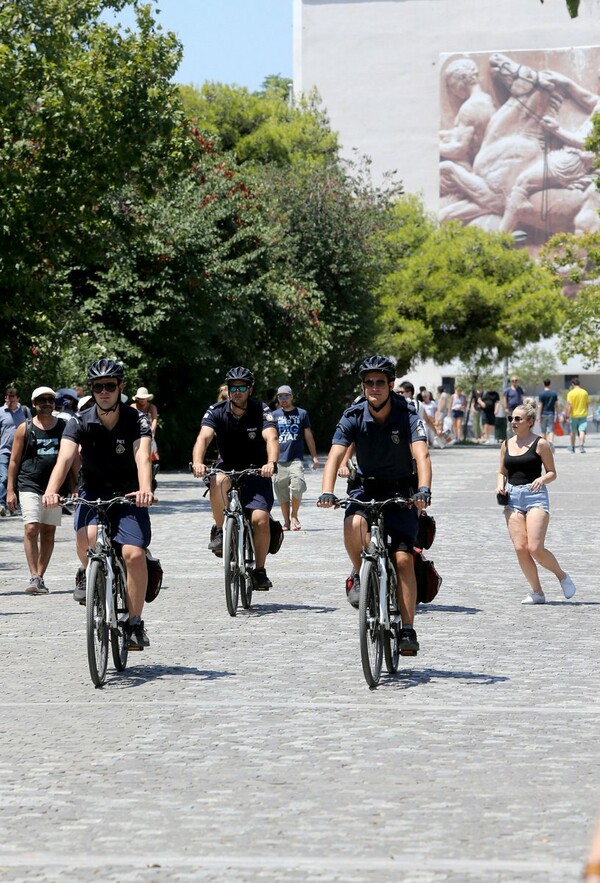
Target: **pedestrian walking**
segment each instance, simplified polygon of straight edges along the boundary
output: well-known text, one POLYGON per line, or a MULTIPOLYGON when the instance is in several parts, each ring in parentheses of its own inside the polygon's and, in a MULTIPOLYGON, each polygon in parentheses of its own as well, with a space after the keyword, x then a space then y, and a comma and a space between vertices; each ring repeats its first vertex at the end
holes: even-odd
MULTIPOLYGON (((30 574, 25 589, 26 594, 33 595, 49 594, 43 578, 53 553, 56 527, 61 525, 61 508, 45 509, 42 504, 42 498, 57 459, 60 443, 66 424, 64 419, 53 414, 56 403, 56 393, 50 387, 44 386, 35 389, 32 395, 32 404, 36 414, 19 425, 15 432, 8 471, 7 504, 12 514, 16 511, 18 491, 24 526, 24 548, 30 574)), ((66 494, 72 490, 74 483, 71 475, 68 484, 63 490, 66 494)))
POLYGON ((524 392, 522 388, 519 384, 519 379, 516 375, 510 378, 510 385, 504 389, 502 400, 504 410, 506 417, 506 437, 509 438, 512 434, 512 426, 510 418, 515 408, 523 403, 524 396, 524 392))
POLYGON ((536 415, 536 408, 528 402, 514 408, 511 420, 514 435, 502 443, 496 491, 498 500, 505 505, 505 516, 509 534, 514 546, 519 564, 531 588, 521 604, 529 605, 545 603, 545 596, 539 579, 538 564, 553 573, 559 581, 565 598, 571 598, 575 594, 576 588, 570 575, 562 569, 553 553, 544 546, 549 520, 549 501, 547 485, 556 479, 556 470, 552 451, 547 441, 534 434, 532 430, 536 415))
POLYGON ((558 395, 556 391, 551 388, 551 380, 546 378, 543 382, 544 390, 538 395, 538 420, 540 424, 541 436, 543 439, 547 440, 552 450, 554 450, 554 425, 558 419, 558 395))
POLYGON ((277 391, 278 408, 273 411, 273 417, 278 431, 279 441, 279 456, 277 473, 273 477, 274 488, 283 516, 284 530, 300 530, 301 526, 298 516, 300 504, 306 488, 304 477, 304 444, 308 447, 312 460, 312 468, 316 470, 318 466, 316 447, 307 411, 295 405, 291 386, 283 385, 277 391))
POLYGON ((578 439, 580 453, 585 453, 585 443, 587 428, 587 417, 589 401, 589 395, 587 391, 581 387, 579 377, 573 377, 571 381, 571 388, 567 394, 566 419, 570 419, 570 452, 575 454, 575 444, 578 439))
POLYGON ((20 405, 18 390, 13 386, 9 386, 6 390, 4 397, 4 405, 0 410, 0 516, 6 516, 10 511, 7 506, 7 491, 8 469, 15 432, 19 425, 32 416, 31 412, 28 407, 20 405))

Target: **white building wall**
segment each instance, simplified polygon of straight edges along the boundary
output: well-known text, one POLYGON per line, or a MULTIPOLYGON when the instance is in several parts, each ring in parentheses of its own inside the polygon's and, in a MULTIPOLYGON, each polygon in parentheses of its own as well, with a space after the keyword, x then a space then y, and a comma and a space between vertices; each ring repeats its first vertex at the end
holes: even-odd
POLYGON ((436 212, 438 205, 439 62, 441 53, 553 48, 600 44, 600 0, 582 0, 579 19, 570 20, 564 0, 497 0, 294 0, 294 87, 297 94, 317 87, 334 130, 339 131, 344 155, 352 157, 353 151, 372 157, 375 177, 395 169, 407 192, 421 192, 429 209, 436 212))

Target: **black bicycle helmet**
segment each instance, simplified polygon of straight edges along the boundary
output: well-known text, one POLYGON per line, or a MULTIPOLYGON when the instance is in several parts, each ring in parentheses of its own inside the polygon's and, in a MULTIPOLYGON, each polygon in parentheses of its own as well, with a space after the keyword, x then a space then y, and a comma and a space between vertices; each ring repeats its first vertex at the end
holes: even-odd
POLYGON ((250 370, 241 366, 230 369, 225 377, 225 381, 227 384, 238 383, 245 383, 249 385, 254 385, 254 376, 250 370))
POLYGON ((88 370, 87 379, 89 384, 92 384, 95 380, 109 378, 114 378, 122 382, 124 378, 124 369, 122 364, 112 359, 103 358, 92 364, 88 370))
POLYGON ((374 355, 365 359, 361 364, 358 373, 360 379, 363 380, 367 373, 376 371, 386 374, 391 380, 395 380, 396 372, 394 364, 389 358, 379 355, 374 355))

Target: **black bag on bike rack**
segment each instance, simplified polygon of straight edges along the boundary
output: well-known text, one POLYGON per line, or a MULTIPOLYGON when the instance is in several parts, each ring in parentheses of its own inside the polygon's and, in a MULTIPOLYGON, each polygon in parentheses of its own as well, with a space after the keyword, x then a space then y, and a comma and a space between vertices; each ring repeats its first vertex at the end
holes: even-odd
POLYGON ((434 517, 422 509, 419 515, 418 524, 416 545, 421 549, 429 549, 434 541, 436 533, 436 523, 434 517))
POLYGON ((417 603, 431 603, 437 595, 442 582, 442 578, 437 571, 433 562, 425 558, 420 549, 415 549, 413 554, 417 588, 417 603))
POLYGON ((283 527, 282 527, 281 523, 270 516, 269 518, 270 528, 270 540, 268 552, 273 555, 277 553, 281 547, 284 537, 283 527))
POLYGON ((163 575, 163 571, 159 559, 153 557, 149 550, 146 550, 146 558, 148 573, 148 580, 145 599, 146 603, 151 603, 158 595, 162 587, 163 575))

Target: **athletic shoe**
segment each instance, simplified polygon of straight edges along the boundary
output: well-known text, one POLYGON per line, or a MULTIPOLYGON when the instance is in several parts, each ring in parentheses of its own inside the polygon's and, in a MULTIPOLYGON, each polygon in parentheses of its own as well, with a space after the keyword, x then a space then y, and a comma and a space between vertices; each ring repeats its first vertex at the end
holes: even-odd
POLYGON ((75 588, 73 594, 73 599, 78 603, 85 604, 86 600, 86 573, 85 568, 79 567, 77 571, 75 583, 75 588))
POLYGON ((586 453, 586 451, 584 447, 582 445, 580 448, 580 453, 582 454, 586 453))
POLYGON ((359 573, 353 569, 346 581, 346 595, 349 604, 357 610, 359 606, 360 596, 360 590, 359 573))
POLYGON ((521 604, 526 605, 542 604, 546 603, 545 594, 531 591, 522 601, 521 604))
POLYGON ((399 637, 400 654, 404 656, 415 656, 419 650, 419 644, 417 638, 416 631, 411 627, 403 627, 400 632, 399 637))
POLYGON ((39 576, 41 577, 38 577, 38 589, 37 594, 49 594, 49 590, 44 581, 43 577, 39 576))
POLYGON ((44 592, 40 590, 40 577, 34 576, 29 579, 25 592, 25 593, 31 595, 43 594, 44 592))
POLYGON ((256 568, 253 572, 253 577, 254 589, 257 591, 268 591, 272 587, 272 583, 268 577, 265 568, 256 568))
POLYGON ((138 615, 134 617, 130 617, 127 623, 125 623, 125 631, 127 638, 127 648, 131 651, 143 651, 145 647, 149 646, 150 642, 144 627, 144 623, 138 615))
POLYGON ((211 537, 207 548, 215 554, 222 553, 223 545, 223 529, 214 529, 214 537, 211 530, 211 537))
POLYGON ((8 511, 6 507, 4 505, 0 505, 0 517, 4 517, 8 515, 8 511))
POLYGON ((567 600, 574 596, 576 592, 576 588, 574 583, 572 579, 568 573, 567 573, 564 579, 560 583, 564 596, 567 600))

